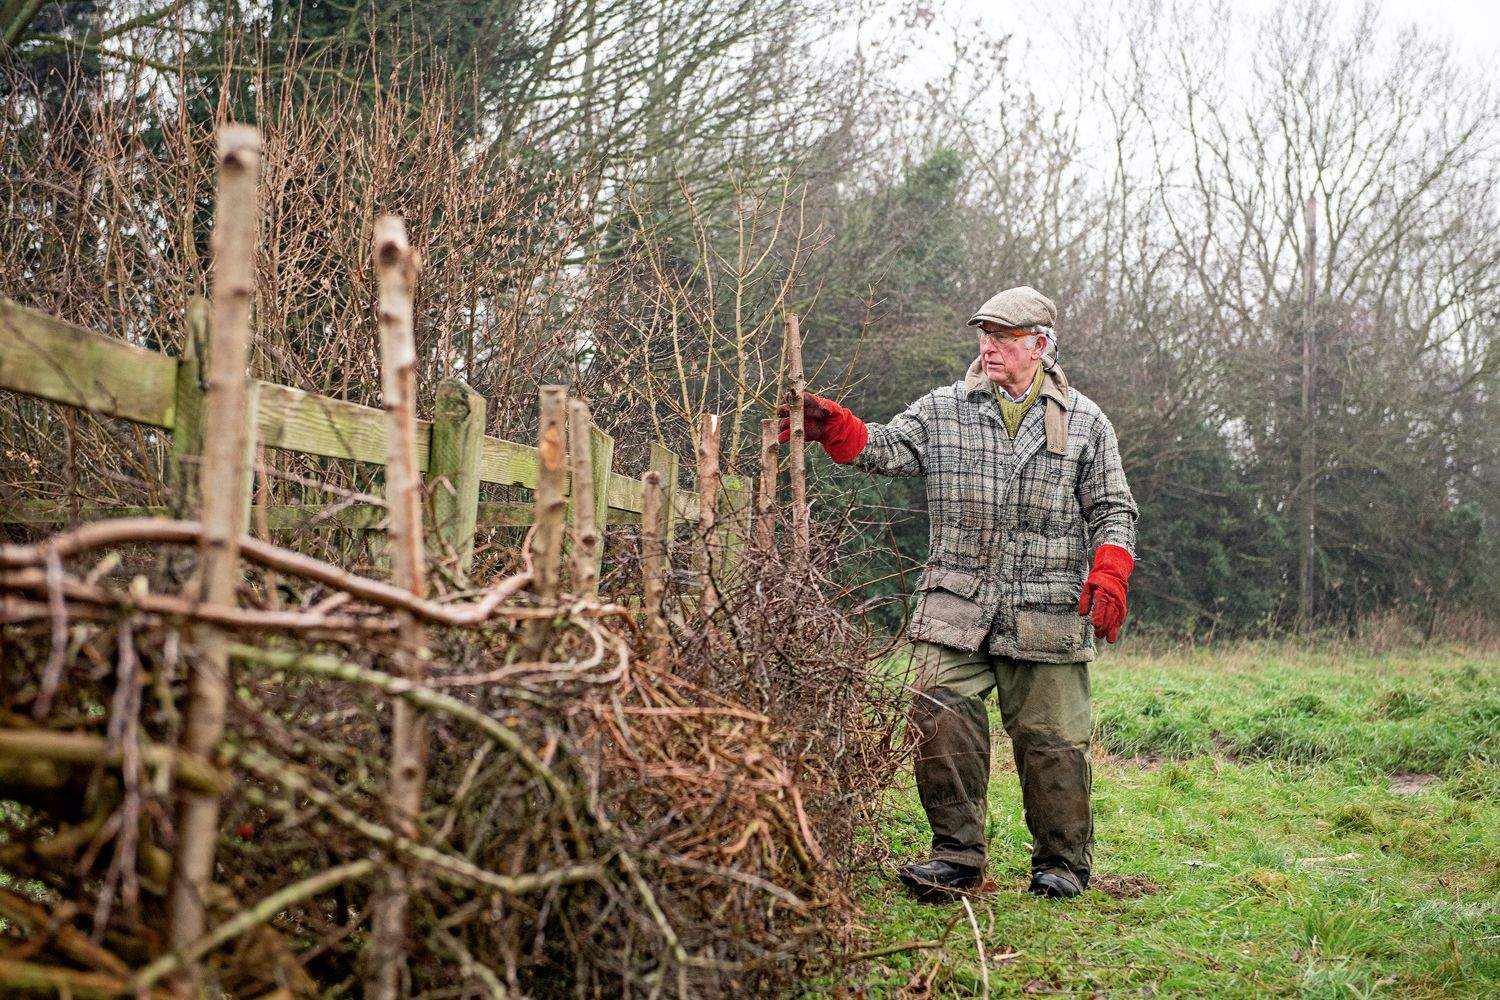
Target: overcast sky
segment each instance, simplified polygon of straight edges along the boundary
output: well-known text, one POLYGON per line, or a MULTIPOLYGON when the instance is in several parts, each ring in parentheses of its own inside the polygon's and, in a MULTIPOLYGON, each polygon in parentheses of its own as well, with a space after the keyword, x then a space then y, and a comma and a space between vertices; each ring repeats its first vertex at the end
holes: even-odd
MULTIPOLYGON (((1382 5, 1387 23, 1397 26, 1413 23, 1423 24, 1432 31, 1451 35, 1466 53, 1494 65, 1500 61, 1500 3, 1495 0, 1384 0, 1382 5)), ((1024 34, 1033 38, 1046 35, 1058 9, 1070 7, 1067 2, 1040 0, 939 0, 929 5, 966 18, 979 18, 1001 33, 1024 26, 1024 34)), ((1276 7, 1279 0, 1237 0, 1236 8, 1249 13, 1268 11, 1276 7)), ((1339 0, 1337 6, 1348 9, 1357 6, 1357 0, 1339 0)))
MULTIPOLYGON (((997 39, 1011 34, 1009 65, 1025 73, 1029 87, 1043 100, 1067 105, 1078 93, 1075 83, 1091 69, 1073 65, 1076 56, 1065 39, 1073 20, 1073 12, 1081 8, 1095 13, 1113 6, 1108 0, 887 0, 885 12, 931 12, 931 21, 908 32, 907 59, 898 72, 899 80, 916 90, 924 80, 948 73, 953 56, 952 33, 956 30, 973 31, 976 21, 985 34, 997 39)), ((1385 0, 1374 4, 1381 9, 1383 30, 1391 35, 1414 23, 1432 35, 1451 38, 1457 56, 1500 83, 1500 0, 1385 0)), ((1284 0, 1233 0, 1234 26, 1273 12, 1284 0)), ((1079 123, 1084 155, 1102 139, 1107 144, 1106 127, 1092 119, 1090 109, 1083 106, 1079 123)), ((1363 6, 1362 0, 1331 0, 1335 9, 1346 15, 1363 6)), ((865 30, 865 42, 880 34, 880 18, 865 30)), ((1196 0, 1176 0, 1186 7, 1196 0)), ((1139 0, 1119 0, 1132 5, 1139 0)))
MULTIPOLYGON (((1093 10, 1110 6, 1107 0, 888 0, 887 10, 928 10, 936 14, 936 21, 925 35, 931 42, 929 50, 913 52, 901 75, 911 82, 946 71, 951 55, 942 28, 978 22, 997 37, 1014 34, 1011 53, 1024 52, 1029 65, 1055 67, 1058 76, 1077 76, 1077 69, 1067 64, 1067 54, 1059 36, 1071 19, 1071 12, 1083 4, 1093 10)), ((1453 39, 1459 55, 1493 71, 1500 63, 1500 0, 1377 0, 1387 29, 1393 30, 1415 23, 1431 33, 1453 39)), ((1274 10, 1283 0, 1235 0, 1233 8, 1238 16, 1249 19, 1274 10)), ((1334 6, 1348 12, 1360 6, 1363 0, 1333 0, 1334 6)), ((917 32, 919 48, 925 33, 917 32)), ((1194 0, 1178 0, 1190 6, 1194 0)))

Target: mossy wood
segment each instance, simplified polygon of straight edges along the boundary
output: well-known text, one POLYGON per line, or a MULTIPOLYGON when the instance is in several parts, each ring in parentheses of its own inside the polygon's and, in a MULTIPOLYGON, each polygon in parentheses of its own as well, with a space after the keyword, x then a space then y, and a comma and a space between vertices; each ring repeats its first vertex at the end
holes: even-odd
POLYGON ((177 360, 112 337, 101 335, 0 298, 0 388, 151 426, 169 428, 175 423, 177 360))
POLYGON ((451 552, 456 558, 460 574, 466 574, 472 561, 479 502, 479 468, 484 440, 486 405, 485 399, 460 380, 448 378, 438 385, 427 473, 431 492, 432 527, 437 543, 432 547, 439 552, 451 552))
POLYGON ((198 464, 203 442, 203 401, 208 381, 207 369, 209 344, 210 302, 195 295, 189 302, 185 317, 183 357, 176 366, 174 380, 174 417, 171 427, 171 467, 169 471, 173 488, 174 514, 181 517, 195 517, 198 507, 198 464))

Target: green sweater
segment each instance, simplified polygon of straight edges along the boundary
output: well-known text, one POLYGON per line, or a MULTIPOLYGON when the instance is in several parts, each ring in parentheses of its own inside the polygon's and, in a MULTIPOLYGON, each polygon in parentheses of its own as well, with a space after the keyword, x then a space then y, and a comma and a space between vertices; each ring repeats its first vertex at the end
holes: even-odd
POLYGON ((992 386, 1006 428, 1011 439, 1014 440, 1024 416, 1039 397, 1044 377, 1043 369, 1039 364, 1029 389, 1020 401, 1011 401, 995 382, 992 386))

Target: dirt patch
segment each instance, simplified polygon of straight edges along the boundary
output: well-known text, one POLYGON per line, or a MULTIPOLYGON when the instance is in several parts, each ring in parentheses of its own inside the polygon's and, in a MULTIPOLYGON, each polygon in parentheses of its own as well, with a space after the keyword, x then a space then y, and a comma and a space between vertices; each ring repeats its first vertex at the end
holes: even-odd
POLYGON ((1436 775, 1426 774, 1399 774, 1390 776, 1389 787, 1391 792, 1398 795, 1415 795, 1427 788, 1440 782, 1440 778, 1436 775))
POLYGON ((1137 756, 1125 756, 1110 754, 1105 754, 1104 761, 1109 764, 1120 767, 1131 767, 1149 771, 1158 770, 1164 762, 1162 757, 1154 754, 1149 754, 1137 756))
POLYGON ((1158 893, 1164 888, 1147 877, 1124 875, 1117 876, 1101 875, 1091 877, 1089 887, 1115 899, 1131 899, 1158 893))

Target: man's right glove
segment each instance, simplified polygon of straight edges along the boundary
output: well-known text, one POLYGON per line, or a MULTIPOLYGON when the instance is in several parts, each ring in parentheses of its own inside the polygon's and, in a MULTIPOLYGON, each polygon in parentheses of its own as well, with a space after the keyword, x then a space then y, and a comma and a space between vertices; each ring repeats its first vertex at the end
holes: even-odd
POLYGON ((1078 608, 1079 616, 1090 616, 1097 638, 1103 638, 1112 643, 1116 642, 1126 614, 1126 598, 1129 577, 1133 568, 1134 558, 1126 548, 1113 544, 1102 544, 1095 553, 1092 568, 1083 587, 1078 608))
MULTIPOLYGON (((840 464, 848 464, 863 450, 868 441, 868 430, 864 422, 855 417, 848 409, 833 401, 804 391, 802 396, 804 428, 807 440, 820 442, 831 459, 840 464)), ((790 418, 788 405, 782 404, 776 410, 780 418, 779 443, 786 444, 790 436, 790 418)))

